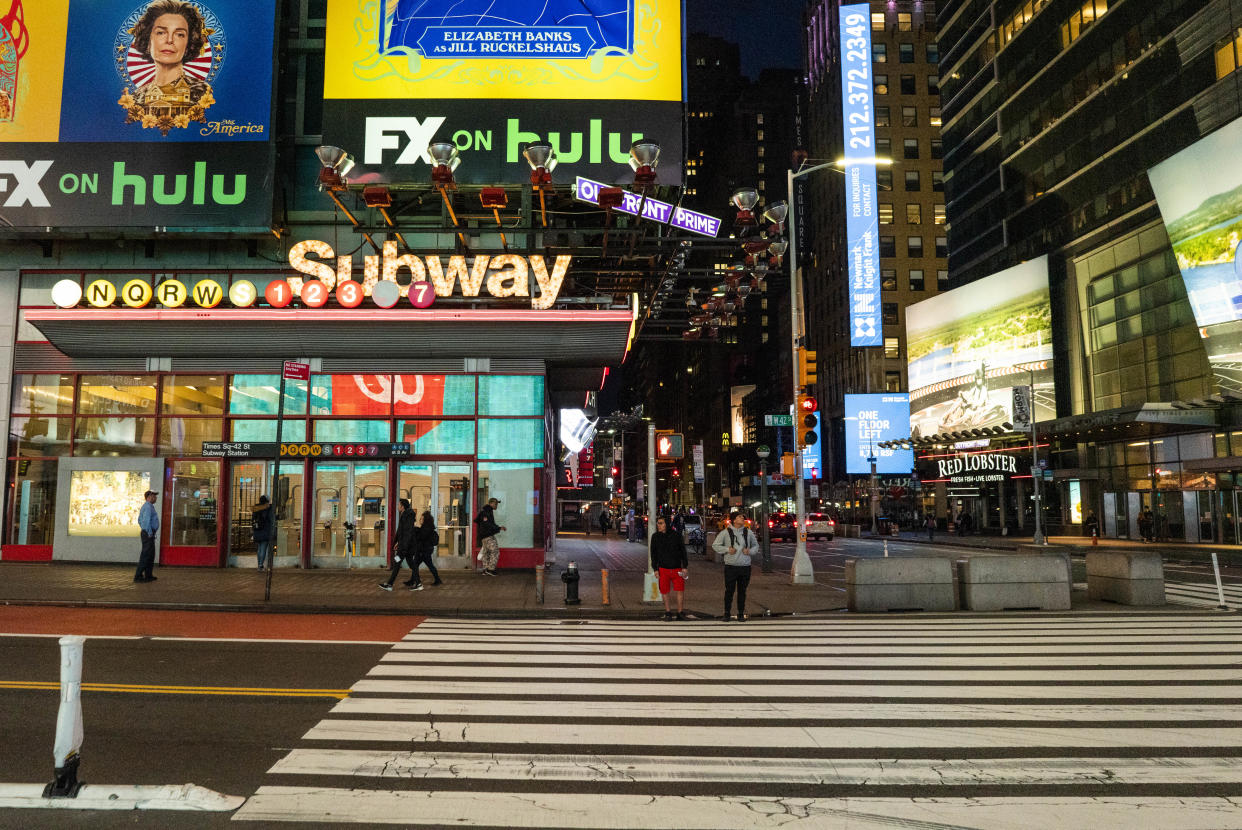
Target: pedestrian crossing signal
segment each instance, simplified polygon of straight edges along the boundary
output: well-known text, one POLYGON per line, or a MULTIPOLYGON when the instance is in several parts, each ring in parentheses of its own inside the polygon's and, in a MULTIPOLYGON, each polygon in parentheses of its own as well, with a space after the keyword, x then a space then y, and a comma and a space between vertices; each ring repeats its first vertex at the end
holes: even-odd
POLYGON ((656 457, 658 461, 666 461, 679 460, 684 457, 684 444, 683 435, 678 433, 663 433, 656 436, 656 457))

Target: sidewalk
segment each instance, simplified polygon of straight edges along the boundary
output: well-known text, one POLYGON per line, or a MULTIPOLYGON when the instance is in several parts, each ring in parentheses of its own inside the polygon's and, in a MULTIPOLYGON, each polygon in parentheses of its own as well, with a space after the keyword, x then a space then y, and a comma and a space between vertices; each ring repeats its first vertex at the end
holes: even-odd
MULTIPOLYGON (((432 587, 429 575, 423 570, 425 590, 412 593, 398 583, 391 593, 377 587, 387 576, 387 569, 344 571, 286 569, 273 573, 271 600, 264 601, 265 573, 246 569, 156 568, 157 582, 134 584, 132 564, 0 563, 0 604, 27 604, 170 609, 389 614, 432 614, 463 617, 525 616, 651 618, 663 612, 661 604, 642 604, 643 579, 647 565, 646 546, 616 538, 570 534, 555 539, 556 561, 546 568, 545 603, 536 603, 534 571, 504 571, 494 578, 470 571, 441 571, 445 585, 432 587), (581 575, 578 606, 564 605, 565 587, 560 577, 568 562, 575 561, 581 575), (602 605, 602 573, 608 569, 610 605, 602 605)), ((756 564, 750 586, 747 611, 752 615, 838 611, 846 605, 844 591, 827 583, 835 571, 817 573, 815 585, 791 586, 787 570, 764 575, 756 564)), ((717 616, 723 611, 723 567, 692 555, 685 599, 686 610, 698 616, 717 616)), ((403 569, 400 581, 410 574, 403 569)))

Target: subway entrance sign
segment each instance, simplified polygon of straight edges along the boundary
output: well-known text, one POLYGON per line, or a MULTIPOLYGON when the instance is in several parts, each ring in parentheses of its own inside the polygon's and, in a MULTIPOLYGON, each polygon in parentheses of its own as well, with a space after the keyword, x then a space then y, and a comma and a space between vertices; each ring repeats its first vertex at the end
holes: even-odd
POLYGON ((411 444, 407 442, 387 442, 383 443, 361 442, 341 443, 331 442, 300 442, 288 443, 266 442, 203 442, 202 453, 203 457, 232 458, 303 458, 346 459, 356 458, 373 459, 406 458, 411 455, 411 444))

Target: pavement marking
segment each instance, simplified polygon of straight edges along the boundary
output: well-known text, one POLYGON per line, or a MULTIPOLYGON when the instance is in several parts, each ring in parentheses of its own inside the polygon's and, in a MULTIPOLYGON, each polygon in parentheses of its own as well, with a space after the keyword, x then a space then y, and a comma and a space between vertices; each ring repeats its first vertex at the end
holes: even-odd
MULTIPOLYGON (((424 666, 442 667, 445 661, 468 665, 473 673, 476 664, 498 664, 505 665, 536 664, 547 674, 547 664, 601 667, 631 667, 646 668, 663 663, 659 657, 627 654, 587 655, 576 653, 537 655, 529 653, 429 652, 424 653, 403 650, 390 652, 381 658, 381 663, 417 663, 424 666)), ((908 666, 920 669, 938 666, 962 666, 961 655, 897 655, 889 656, 855 655, 812 656, 796 653, 749 660, 745 668, 753 670, 760 666, 769 668, 814 667, 840 668, 866 666, 908 666)), ((1111 654, 1107 655, 1052 655, 1036 661, 1040 667, 1168 665, 1172 659, 1172 652, 1142 655, 1111 654)), ((1181 666, 1234 666, 1242 668, 1242 654, 1231 651, 1226 653, 1190 654, 1175 661, 1181 666)), ((693 665, 736 666, 736 653, 729 651, 721 651, 714 655, 681 654, 676 662, 682 666, 693 665)), ((1029 656, 1017 655, 1004 656, 981 653, 976 655, 982 665, 989 667, 1029 666, 1033 663, 1029 656)), ((751 653, 765 656, 771 652, 764 650, 751 653)))
POLYGON ((43 797, 44 784, 0 784, 0 808, 11 809, 94 810, 172 810, 202 812, 231 812, 243 804, 245 798, 222 794, 193 784, 118 786, 83 784, 76 798, 49 799, 43 797))
MULTIPOLYGON (((1239 654, 1239 639, 1165 643, 1113 648, 1110 643, 1090 644, 1089 648, 1074 643, 1051 645, 1004 644, 1000 647, 985 644, 977 645, 905 644, 883 650, 888 655, 966 655, 1073 654, 1092 655, 1129 653, 1167 655, 1171 654, 1210 653, 1239 654)), ((598 655, 661 655, 671 653, 681 655, 720 655, 729 657, 757 655, 775 658, 807 654, 805 649, 752 646, 720 645, 662 645, 655 637, 646 645, 595 647, 591 653, 598 655)), ((529 658, 538 654, 541 662, 552 661, 558 656, 583 654, 578 645, 555 648, 550 647, 517 649, 500 644, 426 645, 402 642, 394 645, 390 655, 418 654, 429 660, 439 660, 439 655, 452 654, 470 655, 469 660, 477 661, 490 654, 520 655, 529 658)), ((875 647, 852 643, 832 646, 831 653, 844 656, 875 653, 875 647)))
MULTIPOLYGON (((345 699, 351 692, 345 689, 303 689, 281 688, 189 686, 93 683, 81 683, 82 691, 140 694, 195 695, 290 697, 327 698, 345 699)), ((0 680, 0 690, 26 690, 59 691, 60 681, 10 681, 0 680)))
MULTIPOLYGON (((58 639, 66 634, 52 633, 20 633, 0 632, 0 637, 21 638, 41 638, 58 639)), ((142 635, 77 635, 86 637, 87 639, 104 640, 134 640, 143 639, 142 635)))
POLYGON ((498 820, 509 828, 592 827, 601 830, 766 830, 770 828, 819 830, 828 827, 886 830, 901 826, 913 830, 960 830, 981 827, 990 830, 1082 830, 1133 830, 1137 827, 1213 830, 1242 827, 1237 805, 1229 798, 1111 797, 1104 799, 1065 796, 973 798, 788 798, 763 795, 697 796, 657 796, 618 794, 390 791, 336 788, 263 786, 234 815, 234 820, 396 824, 425 827, 496 826, 498 820))
POLYGON ((1098 784, 1121 786, 1164 784, 1235 784, 1242 779, 1242 757, 1181 758, 1103 758, 901 759, 718 757, 698 755, 476 753, 321 749, 294 749, 271 768, 273 774, 445 780, 469 779, 486 780, 602 782, 663 782, 729 784, 754 782, 830 786, 956 786, 969 785, 1008 786, 1098 784))

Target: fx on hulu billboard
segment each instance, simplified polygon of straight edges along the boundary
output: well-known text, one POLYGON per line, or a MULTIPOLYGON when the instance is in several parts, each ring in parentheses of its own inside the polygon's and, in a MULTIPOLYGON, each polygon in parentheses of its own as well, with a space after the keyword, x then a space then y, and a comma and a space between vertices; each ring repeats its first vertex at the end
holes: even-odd
POLYGON ((1239 255, 1242 235, 1242 119, 1234 121, 1152 168, 1148 173, 1186 288, 1187 294, 1219 387, 1242 392, 1242 259, 1239 255))
POLYGON ((452 141, 462 154, 457 181, 480 184, 528 180, 530 170, 521 153, 527 144, 546 139, 556 150, 561 171, 614 184, 633 179, 628 163, 630 144, 642 137, 656 142, 663 148, 657 170, 660 184, 681 184, 683 68, 681 0, 328 0, 324 93, 324 141, 353 153, 357 163, 349 179, 360 183, 424 181, 430 178, 429 142, 452 141))
POLYGON ((1012 387, 1034 384, 1034 414, 1037 419, 1051 419, 1055 413, 1052 330, 1046 255, 907 307, 908 372, 910 391, 910 435, 916 438, 1012 423, 1012 387))
POLYGON ((147 226, 171 229, 266 228, 271 224, 270 133, 275 0, 23 0, 0 0, 0 221, 12 228, 147 226))
POLYGON ((904 439, 909 435, 910 399, 906 393, 882 393, 878 394, 848 394, 844 395, 846 472, 852 475, 871 473, 869 457, 876 457, 876 473, 883 475, 910 475, 914 466, 913 449, 879 448, 878 443, 904 439))

